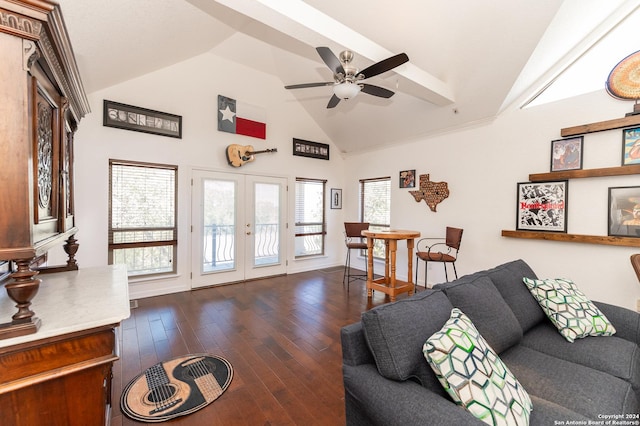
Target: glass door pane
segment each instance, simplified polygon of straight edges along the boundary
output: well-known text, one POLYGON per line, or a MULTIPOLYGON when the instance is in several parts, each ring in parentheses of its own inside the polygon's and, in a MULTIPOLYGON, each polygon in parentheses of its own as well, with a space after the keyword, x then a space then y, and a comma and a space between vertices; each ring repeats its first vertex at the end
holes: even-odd
POLYGON ((238 219, 242 213, 243 205, 243 199, 238 195, 243 193, 244 177, 240 175, 194 170, 193 174, 192 203, 192 222, 191 242, 192 288, 208 286, 244 280, 244 229, 238 226, 238 219))
POLYGON ((269 183, 254 183, 254 217, 253 221, 254 225, 254 266, 262 266, 280 263, 280 185, 269 183))
POLYGON ((202 271, 206 273, 236 269, 235 233, 236 227, 236 208, 235 204, 236 194, 236 182, 227 180, 205 179, 203 183, 203 242, 202 271))
POLYGON ((286 265, 284 253, 286 253, 284 236, 286 228, 286 196, 287 180, 282 178, 246 175, 245 185, 247 189, 245 206, 246 210, 245 215, 246 219, 245 228, 247 236, 245 250, 245 278, 249 279, 282 274, 286 273, 286 265))

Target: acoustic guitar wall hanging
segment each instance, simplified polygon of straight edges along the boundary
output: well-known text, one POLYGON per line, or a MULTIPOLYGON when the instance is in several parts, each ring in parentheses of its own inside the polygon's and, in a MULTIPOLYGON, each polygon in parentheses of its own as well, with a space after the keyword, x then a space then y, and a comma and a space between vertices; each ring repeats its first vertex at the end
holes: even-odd
POLYGON ((255 151, 253 146, 249 145, 241 145, 233 144, 226 147, 226 152, 227 160, 230 165, 234 167, 240 167, 246 163, 250 162, 255 160, 255 155, 257 154, 271 152, 277 152, 277 148, 255 151))
POLYGON ((432 182, 429 178, 430 174, 425 174, 420 176, 419 183, 419 190, 409 191, 410 194, 415 198, 416 202, 425 201, 431 210, 431 211, 436 212, 437 205, 449 196, 448 182, 432 182))

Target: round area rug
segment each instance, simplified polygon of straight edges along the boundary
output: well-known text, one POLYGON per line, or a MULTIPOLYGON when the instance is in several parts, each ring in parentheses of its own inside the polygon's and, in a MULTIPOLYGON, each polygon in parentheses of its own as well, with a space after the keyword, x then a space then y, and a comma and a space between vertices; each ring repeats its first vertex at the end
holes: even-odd
POLYGON ((228 387, 232 379, 233 371, 231 364, 226 360, 220 357, 207 354, 190 354, 159 363, 151 367, 135 378, 124 388, 121 398, 121 411, 128 417, 134 420, 145 422, 161 422, 192 413, 208 405, 220 396, 228 387))

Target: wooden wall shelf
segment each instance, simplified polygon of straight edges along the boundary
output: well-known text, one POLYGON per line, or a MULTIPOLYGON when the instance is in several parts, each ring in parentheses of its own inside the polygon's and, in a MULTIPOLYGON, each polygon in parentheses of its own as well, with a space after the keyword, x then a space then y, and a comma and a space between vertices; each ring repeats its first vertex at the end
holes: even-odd
POLYGON ((640 125, 640 114, 622 118, 587 124, 561 129, 561 136, 564 137, 574 136, 583 134, 616 129, 632 126, 640 125))
MULTIPOLYGON (((585 235, 537 231, 524 231, 502 230, 501 236, 505 237, 581 243, 632 247, 640 247, 640 238, 604 236, 585 235)), ((629 165, 616 167, 552 172, 533 174, 529 174, 529 181, 534 182, 574 179, 580 178, 633 175, 640 174, 640 165, 629 165)), ((567 137, 640 125, 640 114, 622 118, 593 123, 561 129, 561 137, 567 137)))
POLYGON ((608 236, 598 236, 562 233, 535 231, 524 231, 502 230, 502 236, 506 237, 555 241, 559 241, 581 243, 619 246, 636 247, 640 247, 640 238, 608 236))
POLYGON ((625 166, 578 170, 562 171, 533 174, 529 174, 529 180, 533 182, 555 180, 595 177, 618 176, 640 174, 640 165, 636 164, 637 165, 629 165, 625 166))

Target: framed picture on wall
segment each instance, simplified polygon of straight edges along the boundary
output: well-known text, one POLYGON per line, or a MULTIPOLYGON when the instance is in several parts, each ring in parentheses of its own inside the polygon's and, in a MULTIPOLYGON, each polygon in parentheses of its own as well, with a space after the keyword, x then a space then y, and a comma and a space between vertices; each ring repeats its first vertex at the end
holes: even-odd
POLYGON ((517 183, 517 213, 516 230, 522 230, 558 232, 567 233, 567 213, 566 204, 568 189, 568 181, 532 182, 517 183))
POLYGON ((608 192, 608 236, 619 236, 640 238, 640 186, 631 186, 627 187, 610 187, 608 192))
POLYGON ((634 127, 636 128, 623 129, 623 144, 622 161, 622 165, 640 164, 640 127, 634 127))
POLYGON ((331 209, 342 209, 342 189, 331 188, 330 193, 331 198, 330 205, 331 209))
POLYGON ((551 162, 550 171, 552 172, 556 171, 577 170, 582 169, 583 151, 583 136, 568 138, 551 141, 551 162))
POLYGON ((177 115, 152 110, 135 106, 104 100, 103 103, 103 126, 159 135, 177 138, 182 138, 182 117, 177 115))
POLYGON ((415 186, 415 169, 413 170, 409 170, 401 171, 399 174, 399 187, 402 188, 414 188, 415 186))
POLYGON ((329 160, 329 145, 321 143, 303 140, 301 139, 293 138, 293 155, 298 156, 314 158, 318 159, 329 160))

